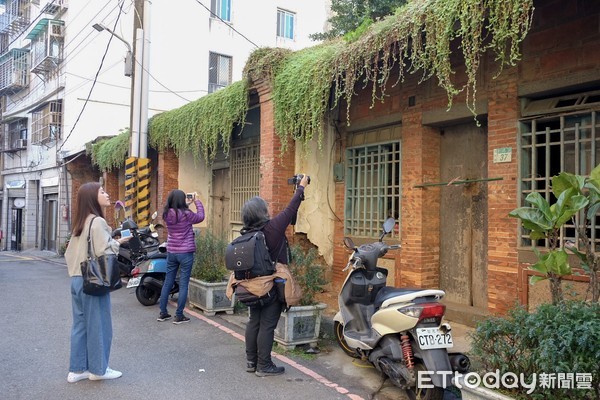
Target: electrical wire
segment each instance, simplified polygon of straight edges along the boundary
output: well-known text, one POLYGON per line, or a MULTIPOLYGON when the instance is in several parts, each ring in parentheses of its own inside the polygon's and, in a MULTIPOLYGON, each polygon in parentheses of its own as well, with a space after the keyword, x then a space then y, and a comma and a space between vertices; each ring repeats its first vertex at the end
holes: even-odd
POLYGON ((194 0, 205 9, 213 16, 220 20, 222 23, 227 24, 229 28, 238 34, 247 41, 253 45, 257 48, 259 48, 259 46, 243 34, 236 29, 230 24, 226 21, 222 19, 219 15, 215 14, 212 10, 207 7, 199 0, 194 0))
MULTIPOLYGON (((108 42, 104 53, 99 66, 97 70, 91 87, 89 91, 86 99, 79 114, 76 119, 69 133, 63 140, 62 144, 57 150, 57 152, 60 151, 71 136, 86 107, 88 103, 103 65, 105 59, 113 39, 113 35, 111 35, 108 42)), ((113 29, 117 26, 119 20, 122 13, 122 8, 123 4, 121 1, 120 6, 120 11, 116 19, 113 29)))

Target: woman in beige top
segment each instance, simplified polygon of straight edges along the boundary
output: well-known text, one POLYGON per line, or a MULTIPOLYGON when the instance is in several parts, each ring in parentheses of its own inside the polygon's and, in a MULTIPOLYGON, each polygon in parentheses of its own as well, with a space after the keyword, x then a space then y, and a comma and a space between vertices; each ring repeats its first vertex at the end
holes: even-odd
POLYGON ((69 274, 71 278, 71 288, 73 323, 71 334, 70 366, 67 381, 73 383, 83 379, 98 380, 119 378, 123 374, 108 367, 112 337, 111 303, 109 293, 99 296, 86 295, 83 291, 83 280, 80 266, 81 262, 87 259, 88 249, 87 237, 90 233, 93 246, 93 251, 96 256, 113 253, 117 254, 121 243, 127 241, 130 237, 114 240, 111 236, 111 230, 104 218, 103 208, 110 206, 110 197, 98 182, 89 182, 82 185, 78 190, 76 207, 73 218, 72 236, 65 254, 69 274))

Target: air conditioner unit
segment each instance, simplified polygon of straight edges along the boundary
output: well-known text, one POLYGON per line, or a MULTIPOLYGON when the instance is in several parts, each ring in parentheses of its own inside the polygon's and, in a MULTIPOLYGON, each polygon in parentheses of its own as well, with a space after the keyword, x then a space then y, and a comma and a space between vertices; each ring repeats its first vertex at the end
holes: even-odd
POLYGON ((16 143, 16 148, 26 148, 27 146, 27 139, 18 139, 16 143))

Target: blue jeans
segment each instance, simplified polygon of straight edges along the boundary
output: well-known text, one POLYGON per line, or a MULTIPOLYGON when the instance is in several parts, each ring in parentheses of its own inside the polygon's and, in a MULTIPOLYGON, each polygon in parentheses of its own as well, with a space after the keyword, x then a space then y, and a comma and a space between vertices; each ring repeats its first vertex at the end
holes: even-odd
POLYGON ((162 287, 160 299, 160 312, 164 314, 167 313, 168 296, 173 286, 179 269, 179 283, 178 304, 175 315, 182 317, 187 298, 189 282, 193 263, 194 261, 194 252, 189 253, 167 253, 167 271, 165 281, 162 287))
POLYGON ((104 375, 108 366, 112 339, 112 327, 110 294, 99 296, 91 296, 83 293, 83 277, 74 275, 71 279, 71 288, 73 323, 71 334, 70 364, 69 371, 74 372, 88 371, 96 375, 104 375))

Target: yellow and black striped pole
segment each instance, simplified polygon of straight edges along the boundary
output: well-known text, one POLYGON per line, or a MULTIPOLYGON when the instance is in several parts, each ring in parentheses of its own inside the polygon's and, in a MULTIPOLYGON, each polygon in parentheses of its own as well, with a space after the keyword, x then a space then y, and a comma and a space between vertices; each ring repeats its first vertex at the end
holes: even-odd
POLYGON ((137 218, 136 214, 137 208, 136 202, 137 204, 137 165, 138 157, 127 157, 125 165, 125 217, 130 218, 135 222, 137 218))
POLYGON ((150 182, 151 174, 150 159, 146 158, 140 158, 139 157, 137 167, 137 222, 138 226, 143 227, 149 226, 150 222, 150 182))

